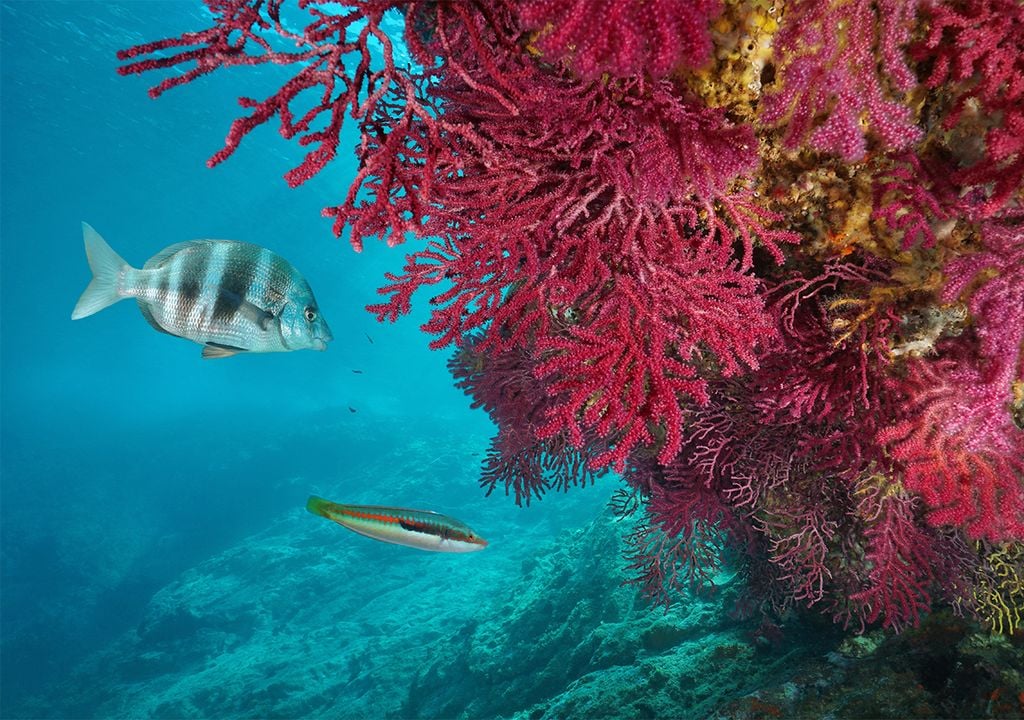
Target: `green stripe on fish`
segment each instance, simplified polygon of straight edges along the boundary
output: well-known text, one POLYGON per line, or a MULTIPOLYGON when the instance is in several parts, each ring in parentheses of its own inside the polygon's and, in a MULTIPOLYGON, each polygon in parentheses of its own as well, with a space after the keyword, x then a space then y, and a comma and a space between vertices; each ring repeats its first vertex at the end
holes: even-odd
POLYGON ((315 298, 305 278, 284 258, 265 248, 232 240, 197 240, 174 244, 157 253, 140 269, 133 268, 117 255, 96 231, 83 222, 83 236, 93 278, 73 311, 73 319, 83 318, 125 298, 136 298, 143 315, 155 329, 205 345, 203 357, 227 357, 241 351, 272 352, 308 349, 324 350, 333 337, 318 308, 315 298))

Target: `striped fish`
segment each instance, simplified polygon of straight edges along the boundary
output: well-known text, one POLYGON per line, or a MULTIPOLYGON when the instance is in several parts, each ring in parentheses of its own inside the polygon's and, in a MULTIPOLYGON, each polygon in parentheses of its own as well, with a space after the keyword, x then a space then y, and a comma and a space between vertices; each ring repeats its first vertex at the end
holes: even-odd
POLYGON ((86 251, 93 278, 72 312, 73 320, 89 316, 125 298, 135 298, 144 318, 158 331, 203 344, 203 358, 223 358, 242 352, 271 352, 307 349, 325 350, 332 336, 306 280, 288 261, 268 249, 246 243, 226 240, 195 240, 169 246, 148 260, 141 270, 129 266, 90 225, 82 223, 86 251))
POLYGON ((312 495, 305 505, 310 512, 333 521, 359 534, 385 542, 403 545, 429 551, 456 553, 472 552, 483 549, 488 543, 465 524, 453 518, 433 512, 383 506, 351 505, 334 503, 312 495))

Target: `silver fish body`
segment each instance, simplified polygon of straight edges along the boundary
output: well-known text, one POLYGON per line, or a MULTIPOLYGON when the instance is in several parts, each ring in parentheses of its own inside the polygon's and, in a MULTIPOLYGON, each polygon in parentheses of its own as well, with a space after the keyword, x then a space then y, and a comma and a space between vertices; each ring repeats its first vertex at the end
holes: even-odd
POLYGON ((275 352, 307 349, 323 350, 333 338, 306 280, 288 261, 268 249, 242 242, 226 240, 198 240, 175 244, 154 255, 140 270, 129 266, 90 225, 82 223, 86 250, 94 277, 72 313, 72 319, 84 318, 122 299, 135 298, 145 319, 157 330, 204 344, 203 357, 227 357, 240 352, 275 352))

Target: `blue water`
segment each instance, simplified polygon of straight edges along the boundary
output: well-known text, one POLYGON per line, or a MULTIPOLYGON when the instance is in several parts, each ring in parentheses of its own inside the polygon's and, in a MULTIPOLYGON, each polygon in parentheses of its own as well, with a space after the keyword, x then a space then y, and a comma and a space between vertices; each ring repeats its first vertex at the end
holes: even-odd
MULTIPOLYGON (((2 7, 2 155, 0 235, 2 239, 2 456, 2 606, 0 678, 1 715, 102 715, 117 707, 118 692, 73 704, 97 676, 81 676, 83 663, 138 629, 153 612, 153 596, 204 562, 253 543, 304 543, 313 558, 347 553, 344 574, 293 605, 281 598, 281 612, 337 603, 365 606, 381 593, 374 583, 385 573, 400 587, 427 574, 518 572, 525 538, 555 538, 561 530, 583 527, 599 512, 614 483, 520 509, 501 495, 485 499, 475 475, 492 430, 485 415, 471 408, 446 371, 447 352, 431 352, 418 329, 425 313, 382 327, 365 310, 388 269, 399 270, 406 249, 370 244, 361 255, 333 236, 319 209, 340 200, 355 170, 351 139, 343 140, 344 158, 301 189, 289 190, 281 178, 304 154, 268 125, 251 134, 231 160, 210 171, 204 160, 221 147, 240 94, 269 94, 281 81, 271 72, 242 71, 204 79, 154 101, 145 94, 155 77, 119 77, 115 52, 125 46, 206 26, 204 11, 194 2, 5 2, 2 7), (91 223, 121 255, 137 267, 165 245, 192 238, 234 238, 273 248, 305 273, 335 334, 330 350, 201 361, 200 346, 151 331, 131 302, 121 303, 81 321, 71 321, 70 312, 89 279, 79 224, 91 223), (491 548, 474 556, 433 556, 371 543, 303 512, 305 498, 314 491, 334 500, 415 506, 451 512, 489 536, 491 548)), ((374 604, 369 622, 400 615, 414 599, 398 594, 374 604)), ((475 609, 501 582, 465 589, 456 606, 475 609)), ((118 683, 137 677, 141 660, 128 651, 118 683)), ((270 711, 266 699, 235 708, 256 715, 270 711)), ((290 579, 305 583, 308 561, 287 570, 290 579)), ((325 708, 347 706, 344 686, 325 708)), ((297 621, 289 629, 297 638, 315 630, 297 621)), ((337 644, 338 663, 353 661, 345 644, 337 644)), ((166 680, 179 669, 172 663, 156 674, 166 680)), ((285 653, 275 661, 293 665, 302 659, 285 653)), ((198 715, 218 711, 213 699, 198 715)))

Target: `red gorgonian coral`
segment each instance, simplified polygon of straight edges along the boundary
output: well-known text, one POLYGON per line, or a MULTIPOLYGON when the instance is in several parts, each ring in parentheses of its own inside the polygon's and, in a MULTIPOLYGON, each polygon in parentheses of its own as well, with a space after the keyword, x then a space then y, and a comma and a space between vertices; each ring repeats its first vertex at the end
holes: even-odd
POLYGON ((593 443, 575 447, 569 441, 567 433, 555 433, 543 439, 538 438, 536 430, 544 421, 544 414, 551 404, 542 383, 533 376, 534 362, 520 347, 494 353, 483 353, 478 350, 479 337, 473 335, 453 357, 448 365, 457 384, 473 399, 473 407, 485 409, 498 429, 482 466, 480 483, 490 495, 500 484, 507 494, 514 493, 516 503, 529 505, 531 498, 539 498, 550 489, 566 491, 572 486, 590 484, 603 473, 588 466, 588 460, 597 450, 593 443))
POLYGON ((469 91, 460 77, 439 85, 434 93, 443 99, 447 124, 473 128, 475 136, 459 144, 476 152, 457 155, 458 172, 442 165, 430 182, 438 206, 423 227, 444 239, 409 257, 403 275, 389 275, 388 301, 370 308, 381 317, 394 318, 408 311, 412 294, 420 287, 439 284, 445 289, 431 300, 435 312, 423 329, 439 336, 433 347, 456 343, 470 331, 482 331, 481 349, 500 351, 525 342, 541 359, 535 370, 555 400, 538 432, 543 439, 568 428, 574 446, 583 444, 585 428, 611 441, 612 448, 590 459, 593 466, 622 465, 634 446, 660 443, 666 460, 678 449, 682 397, 704 398, 701 368, 717 366, 716 372, 731 375, 757 365, 757 350, 772 334, 748 266, 755 236, 781 259, 777 242, 794 240, 793 236, 764 230, 758 223, 772 217, 746 212, 743 198, 726 195, 728 180, 756 166, 755 141, 748 128, 731 126, 716 109, 699 108, 668 81, 577 85, 559 76, 522 67, 514 72, 523 98, 514 117, 504 112, 499 97, 487 95, 468 105, 463 98, 469 91), (736 259, 731 244, 733 236, 743 237, 744 254, 736 259), (571 103, 552 103, 554 97, 573 98, 571 103))
POLYGON ((914 499, 902 487, 892 484, 885 476, 871 475, 859 480, 852 492, 856 502, 855 515, 866 525, 865 536, 866 540, 864 588, 847 594, 848 602, 840 605, 849 617, 859 617, 862 628, 881 619, 883 625, 897 629, 909 625, 916 625, 931 606, 931 592, 940 566, 933 535, 918 525, 914 499))
POLYGON ((914 77, 907 67, 900 48, 909 41, 910 25, 919 0, 883 0, 875 4, 869 0, 797 0, 786 7, 784 23, 774 43, 782 65, 776 80, 778 88, 764 97, 761 118, 763 123, 784 127, 784 144, 792 149, 807 141, 813 148, 853 161, 863 159, 867 148, 861 117, 886 146, 896 149, 907 148, 922 137, 922 132, 914 123, 909 108, 891 97, 891 91, 904 92, 914 86, 914 77), (880 64, 885 73, 884 79, 874 69, 880 64))
POLYGON ((986 382, 985 371, 974 362, 969 349, 958 343, 944 348, 945 357, 940 360, 917 360, 910 364, 908 377, 902 384, 906 405, 900 421, 878 433, 878 442, 891 447, 892 455, 902 470, 906 487, 922 496, 928 509, 928 521, 937 526, 946 525, 963 528, 970 537, 1000 542, 1024 537, 1024 432, 1014 424, 1010 409, 1012 391, 1009 385, 986 382))
POLYGON ((293 31, 281 21, 282 0, 240 2, 229 0, 206 0, 216 19, 212 28, 180 37, 138 45, 118 53, 120 61, 132 60, 118 69, 122 75, 137 74, 192 62, 196 64, 184 73, 171 75, 149 90, 152 98, 213 71, 232 66, 291 65, 296 68, 295 76, 271 96, 261 101, 242 96, 238 102, 253 113, 234 122, 222 148, 207 161, 211 167, 229 158, 249 131, 277 116, 283 138, 296 138, 301 145, 314 145, 302 163, 285 176, 291 187, 305 182, 336 157, 341 128, 347 112, 358 122, 368 119, 387 93, 405 98, 402 121, 408 126, 414 117, 429 124, 431 113, 418 102, 415 80, 395 67, 391 40, 381 27, 385 11, 396 7, 394 0, 360 0, 348 13, 329 12, 328 3, 307 2, 299 3, 309 11, 310 23, 300 31, 293 31), (320 94, 321 102, 297 115, 292 104, 308 90, 320 94), (383 49, 383 67, 378 66, 373 57, 374 41, 383 49), (270 32, 285 43, 286 50, 266 39, 270 32))
POLYGON ((892 454, 904 471, 906 486, 924 497, 932 524, 963 527, 970 537, 999 542, 1024 537, 1024 431, 1014 420, 1015 394, 1024 382, 1024 229, 1019 218, 1009 218, 1007 223, 990 221, 983 228, 983 250, 956 259, 944 270, 949 278, 943 297, 949 303, 967 293, 977 344, 971 343, 971 337, 960 338, 945 345, 942 359, 913 362, 900 389, 905 395, 905 407, 898 422, 878 434, 881 442, 892 445, 892 454))
POLYGON ((986 195, 975 211, 980 215, 988 216, 1021 199, 1021 186, 1024 179, 1024 52, 1024 5, 1014 0, 958 0, 954 2, 928 3, 928 35, 912 48, 912 55, 931 69, 925 83, 932 88, 943 87, 955 99, 942 123, 949 130, 961 124, 981 128, 984 141, 983 150, 978 153, 976 143, 966 140, 964 136, 954 136, 951 149, 960 165, 953 174, 953 180, 963 186, 976 188, 986 195))
POLYGON ((880 433, 880 441, 891 444, 893 456, 903 467, 907 487, 920 493, 929 508, 929 520, 935 524, 963 527, 970 537, 999 542, 1024 537, 1024 431, 1014 420, 1015 393, 1024 385, 1024 229, 1019 218, 1010 218, 1007 224, 989 221, 983 228, 983 250, 956 259, 944 269, 949 279, 943 297, 949 303, 968 293, 968 307, 974 320, 975 345, 966 337, 947 344, 940 360, 913 362, 902 390, 906 395, 906 406, 900 421, 880 433))
POLYGON ((571 68, 585 80, 597 78, 605 71, 620 78, 647 73, 654 77, 663 77, 675 68, 700 66, 709 58, 712 46, 708 23, 721 11, 721 0, 649 0, 643 3, 629 0, 522 0, 517 9, 523 28, 536 31, 537 37, 533 42, 546 59, 567 58, 571 68))

